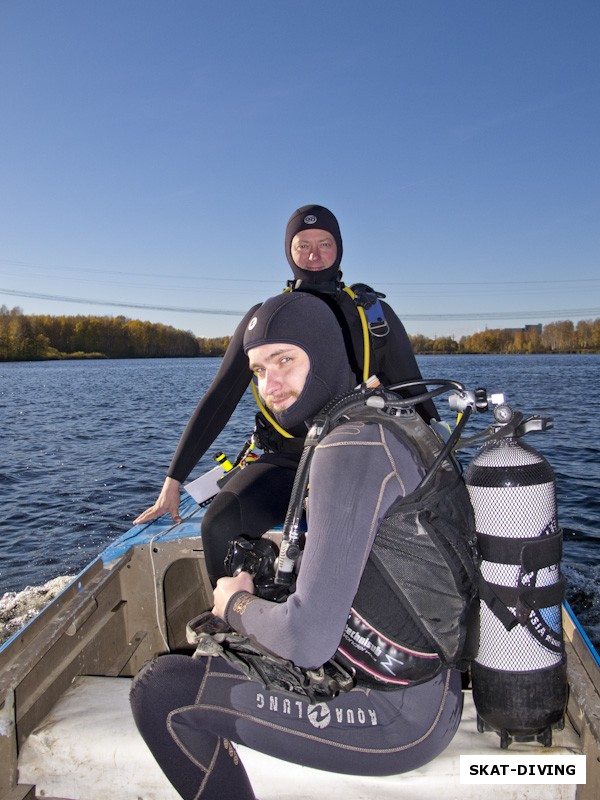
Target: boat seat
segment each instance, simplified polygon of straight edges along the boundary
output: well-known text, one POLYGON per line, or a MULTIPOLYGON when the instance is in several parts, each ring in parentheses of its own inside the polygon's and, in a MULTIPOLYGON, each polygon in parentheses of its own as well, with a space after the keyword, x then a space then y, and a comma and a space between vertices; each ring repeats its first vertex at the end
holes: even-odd
MULTIPOLYGON (((179 800, 179 796, 165 778, 136 729, 129 707, 130 678, 78 677, 43 722, 27 739, 19 756, 19 784, 35 784, 37 797, 84 800, 179 800)), ((518 788, 520 798, 573 800, 577 786, 568 784, 479 786, 459 783, 459 758, 460 754, 501 755, 498 736, 493 733, 477 734, 476 715, 470 693, 466 693, 463 716, 458 733, 446 751, 424 767, 397 776, 371 777, 340 775, 291 764, 240 746, 238 750, 259 800, 321 800, 342 797, 346 800, 423 800, 436 799, 478 800, 485 795, 498 800, 515 797, 518 788)), ((580 753, 578 736, 568 724, 563 731, 555 731, 553 747, 545 748, 527 743, 511 745, 509 753, 567 754, 580 753)))

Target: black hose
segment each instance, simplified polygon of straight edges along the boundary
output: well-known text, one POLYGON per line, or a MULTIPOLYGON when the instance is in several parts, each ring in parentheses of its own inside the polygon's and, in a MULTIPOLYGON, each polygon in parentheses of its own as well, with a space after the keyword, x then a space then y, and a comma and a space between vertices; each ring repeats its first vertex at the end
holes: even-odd
POLYGON ((468 407, 463 413, 461 420, 456 426, 440 452, 424 477, 418 486, 414 491, 419 490, 428 485, 439 468, 445 459, 450 458, 460 438, 460 435, 466 424, 472 412, 472 408, 468 407))

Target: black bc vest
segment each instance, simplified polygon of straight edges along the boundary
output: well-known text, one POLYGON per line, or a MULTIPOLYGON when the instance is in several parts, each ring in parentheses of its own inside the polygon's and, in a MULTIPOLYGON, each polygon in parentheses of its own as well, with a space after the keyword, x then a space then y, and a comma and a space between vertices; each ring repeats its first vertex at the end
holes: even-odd
POLYGON ((405 400, 395 407, 393 393, 376 390, 370 396, 377 395, 375 406, 369 405, 368 394, 358 392, 334 402, 335 411, 326 409, 313 423, 296 479, 286 523, 292 523, 304 493, 302 473, 306 482, 311 451, 332 429, 349 421, 373 422, 385 426, 411 450, 427 472, 421 484, 407 496, 398 498, 388 510, 378 530, 335 657, 342 665, 353 670, 358 684, 380 689, 393 689, 430 680, 444 667, 463 667, 475 647, 469 634, 476 629, 478 559, 474 518, 467 490, 452 457, 443 455, 449 447, 405 400))
MULTIPOLYGON (((476 609, 476 593, 478 564, 474 518, 466 487, 455 466, 447 459, 434 474, 431 481, 393 502, 378 530, 336 656, 345 665, 355 668, 358 684, 391 689, 428 680, 435 676, 443 666, 460 666, 472 645, 466 641, 476 609)), ((441 440, 416 412, 393 417, 375 410, 365 409, 350 418, 383 423, 410 448, 427 470, 443 446, 441 440)))

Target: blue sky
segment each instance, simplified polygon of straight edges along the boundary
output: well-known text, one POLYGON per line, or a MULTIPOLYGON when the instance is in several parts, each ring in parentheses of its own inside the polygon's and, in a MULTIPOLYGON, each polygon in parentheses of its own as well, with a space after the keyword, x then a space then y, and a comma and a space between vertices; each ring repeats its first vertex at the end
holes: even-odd
POLYGON ((170 324, 202 336, 228 335, 249 306, 279 291, 290 274, 283 252, 283 232, 291 211, 307 203, 322 203, 337 213, 344 238, 344 280, 367 282, 384 292, 411 334, 459 336, 486 328, 600 317, 600 4, 595 0, 345 0, 293 3, 286 0, 163 0, 0 0, 0 303, 33 314, 116 314, 170 324))

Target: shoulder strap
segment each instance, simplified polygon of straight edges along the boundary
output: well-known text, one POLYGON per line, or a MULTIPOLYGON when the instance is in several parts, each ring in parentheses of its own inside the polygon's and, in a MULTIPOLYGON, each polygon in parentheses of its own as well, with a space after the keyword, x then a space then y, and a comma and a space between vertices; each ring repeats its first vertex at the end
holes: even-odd
MULTIPOLYGON (((357 309, 362 326, 364 347, 363 372, 363 380, 367 381, 372 370, 370 360, 371 346, 373 350, 373 354, 376 358, 379 350, 386 344, 386 338, 390 330, 380 299, 385 296, 365 284, 354 284, 350 287, 344 287, 344 291, 351 297, 357 309)), ((377 373, 379 368, 376 364, 373 372, 377 373)))
POLYGON ((384 343, 381 340, 387 336, 390 330, 389 324, 385 318, 383 307, 380 301, 385 295, 376 291, 371 287, 362 283, 352 284, 350 288, 354 295, 354 301, 358 308, 362 308, 366 317, 370 334, 374 340, 373 344, 376 348, 384 343))

